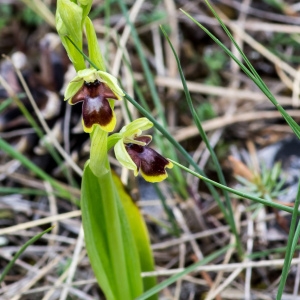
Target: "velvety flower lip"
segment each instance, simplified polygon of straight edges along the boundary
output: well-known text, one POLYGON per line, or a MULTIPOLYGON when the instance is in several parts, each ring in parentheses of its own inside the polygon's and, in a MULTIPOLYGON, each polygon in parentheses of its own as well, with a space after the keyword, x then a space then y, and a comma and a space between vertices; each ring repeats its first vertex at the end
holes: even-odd
MULTIPOLYGON (((166 170, 166 168, 172 168, 173 164, 161 155, 151 148, 147 146, 143 146, 132 143, 128 143, 130 144, 125 144, 125 148, 127 152, 137 167, 137 171, 141 171, 140 172, 144 179, 150 182, 159 182, 163 180, 168 177, 166 170)), ((142 136, 139 138, 143 138, 142 136)))
POLYGON ((142 131, 151 128, 153 125, 147 118, 140 118, 123 127, 119 133, 112 135, 109 139, 111 143, 115 143, 114 149, 117 160, 125 167, 134 171, 134 175, 136 176, 140 173, 145 180, 151 182, 159 182, 168 177, 166 170, 166 168, 172 168, 173 164, 168 160, 148 146, 152 139, 151 135, 142 135, 142 131))
POLYGON ((91 132, 93 125, 98 124, 104 130, 109 132, 113 130, 116 124, 116 120, 114 112, 108 100, 108 99, 117 99, 114 93, 103 83, 97 80, 96 81, 87 83, 86 81, 81 88, 70 100, 70 104, 75 104, 79 102, 83 102, 82 107, 83 124, 85 132, 91 132))
POLYGON ((68 85, 65 92, 65 100, 69 100, 69 103, 73 105, 79 102, 83 102, 82 106, 83 124, 84 131, 89 133, 92 132, 94 125, 99 125, 105 132, 112 132, 116 124, 116 118, 113 109, 113 100, 121 100, 124 95, 122 89, 118 86, 117 79, 108 73, 103 71, 98 71, 92 68, 89 69, 85 69, 78 71, 77 75, 68 85))

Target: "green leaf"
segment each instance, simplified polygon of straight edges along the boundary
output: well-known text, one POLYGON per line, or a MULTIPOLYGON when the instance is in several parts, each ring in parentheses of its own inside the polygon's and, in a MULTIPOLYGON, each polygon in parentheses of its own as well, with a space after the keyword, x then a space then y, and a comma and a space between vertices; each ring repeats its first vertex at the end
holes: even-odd
POLYGON ((117 299, 132 300, 142 293, 143 288, 142 284, 140 264, 138 258, 138 253, 132 233, 123 207, 120 200, 110 172, 100 177, 96 177, 90 168, 89 163, 87 163, 84 170, 82 185, 82 196, 81 200, 82 216, 82 221, 85 235, 86 247, 91 264, 99 284, 108 300, 119 300, 117 299))
MULTIPOLYGON (((146 225, 138 208, 131 197, 126 191, 119 177, 113 172, 113 178, 116 188, 118 192, 127 217, 129 222, 130 226, 138 251, 141 268, 141 271, 144 272, 154 271, 154 262, 148 232, 146 225)), ((143 279, 144 292, 155 286, 157 281, 155 277, 147 277, 143 279)), ((147 299, 151 299, 154 300, 158 298, 155 295, 147 299)))

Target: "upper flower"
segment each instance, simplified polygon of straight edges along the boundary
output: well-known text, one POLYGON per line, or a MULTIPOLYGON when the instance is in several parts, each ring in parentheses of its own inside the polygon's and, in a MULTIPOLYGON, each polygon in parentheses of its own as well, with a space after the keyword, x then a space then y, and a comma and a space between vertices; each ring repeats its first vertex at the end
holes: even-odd
POLYGON ((69 100, 69 104, 75 104, 79 102, 83 102, 82 108, 83 120, 83 127, 85 132, 92 132, 93 126, 98 124, 103 130, 109 132, 114 129, 116 122, 116 118, 113 109, 113 102, 109 99, 117 100, 121 100, 124 94, 117 82, 117 79, 108 73, 103 71, 98 71, 94 69, 86 69, 78 71, 77 75, 68 85, 65 92, 65 100, 69 100))
POLYGON ((152 141, 152 137, 148 135, 142 135, 142 131, 151 128, 153 125, 147 118, 140 118, 123 127, 120 133, 114 134, 109 138, 109 142, 114 143, 114 139, 118 140, 115 145, 114 149, 116 157, 123 166, 134 171, 135 177, 140 172, 144 179, 150 182, 158 182, 164 180, 168 175, 165 169, 173 167, 173 164, 147 145, 152 141))

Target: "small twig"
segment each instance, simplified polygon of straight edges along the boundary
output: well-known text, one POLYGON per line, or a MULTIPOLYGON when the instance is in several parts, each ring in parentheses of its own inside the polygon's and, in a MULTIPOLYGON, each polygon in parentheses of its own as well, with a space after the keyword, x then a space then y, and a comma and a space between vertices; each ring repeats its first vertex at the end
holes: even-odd
POLYGON ((79 210, 75 210, 77 211, 67 212, 69 213, 60 214, 48 217, 41 219, 28 222, 0 229, 0 235, 9 234, 17 231, 24 230, 28 228, 30 228, 38 226, 57 221, 59 221, 67 219, 76 217, 81 216, 81 211, 79 210))
MULTIPOLYGON (((68 271, 68 276, 66 280, 67 285, 71 285, 73 277, 74 277, 79 260, 80 253, 84 244, 84 234, 83 227, 81 226, 78 237, 76 245, 74 251, 71 264, 68 271)), ((62 291, 60 296, 60 300, 64 300, 68 297, 69 287, 70 286, 66 286, 62 291)))

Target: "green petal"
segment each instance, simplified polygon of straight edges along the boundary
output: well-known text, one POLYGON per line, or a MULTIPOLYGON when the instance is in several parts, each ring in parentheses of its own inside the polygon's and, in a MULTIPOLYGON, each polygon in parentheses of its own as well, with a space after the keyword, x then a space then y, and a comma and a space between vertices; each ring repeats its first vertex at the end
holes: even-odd
POLYGON ((119 99, 121 100, 121 96, 122 97, 126 94, 124 94, 122 89, 119 87, 118 82, 116 78, 110 74, 106 72, 101 71, 97 71, 98 74, 102 80, 102 81, 106 83, 106 84, 113 92, 118 98, 119 99))
POLYGON ((114 148, 115 155, 117 159, 121 164, 124 167, 134 171, 135 176, 137 176, 138 172, 137 166, 135 164, 127 152, 124 145, 123 140, 121 140, 117 142, 114 148))
POLYGON ((151 122, 146 118, 138 118, 129 124, 125 126, 121 129, 120 133, 122 133, 123 137, 129 137, 135 135, 139 136, 142 132, 143 131, 150 129, 152 126, 153 128, 153 123, 151 122))
POLYGON ((81 78, 86 82, 94 82, 97 78, 97 72, 96 70, 92 68, 87 68, 89 69, 85 69, 81 70, 77 73, 80 78, 81 78))
POLYGON ((79 76, 76 76, 68 85, 65 91, 64 98, 64 100, 67 100, 72 98, 78 91, 82 86, 84 82, 79 76))

